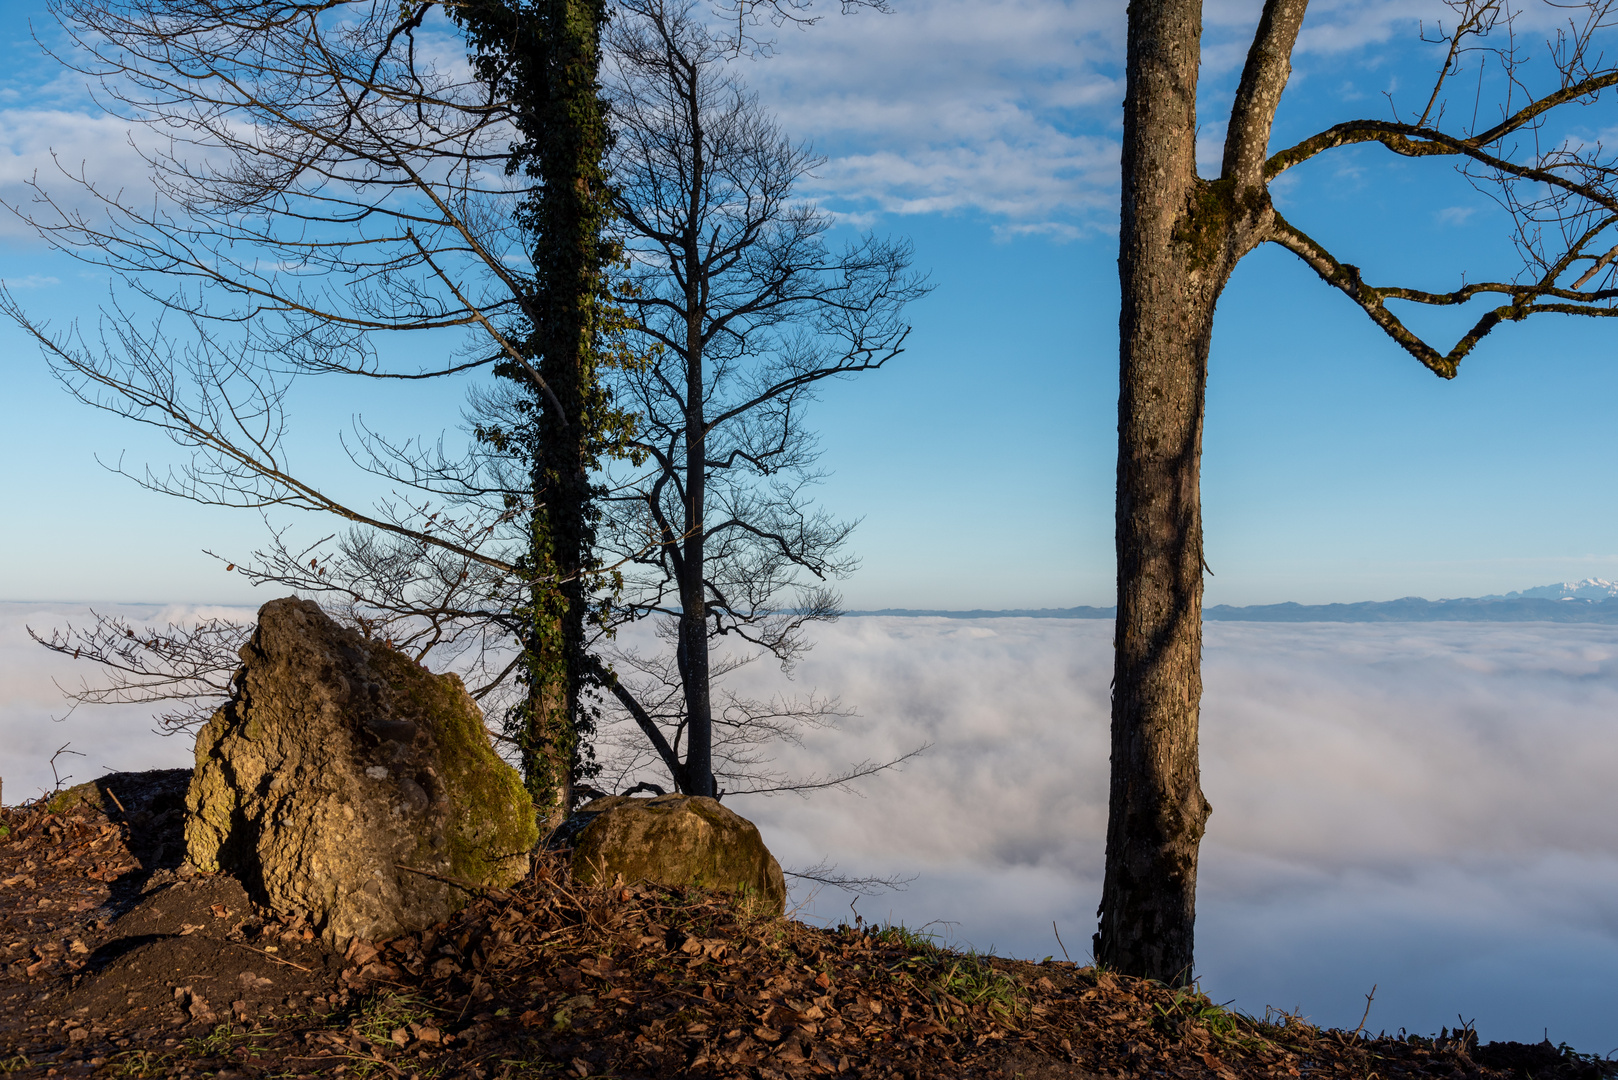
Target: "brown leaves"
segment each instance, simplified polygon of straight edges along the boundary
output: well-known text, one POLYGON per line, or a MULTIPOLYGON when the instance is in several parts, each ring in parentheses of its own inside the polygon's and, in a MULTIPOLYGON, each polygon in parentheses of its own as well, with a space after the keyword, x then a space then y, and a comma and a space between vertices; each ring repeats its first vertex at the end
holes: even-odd
POLYGON ((730 945, 724 938, 701 939, 693 936, 687 938, 680 947, 679 951, 684 954, 701 960, 706 959, 721 959, 730 945))
MULTIPOLYGON (((941 1080, 970 1077, 1162 1074, 1168 1080, 1286 1080, 1306 1073, 1313 1080, 1418 1080, 1426 1076, 1493 1078, 1454 1046, 1335 1038, 1300 1023, 1262 1024, 1226 1014, 1201 995, 1059 963, 1034 964, 951 953, 905 933, 742 918, 725 897, 640 886, 584 888, 571 880, 564 861, 542 857, 526 884, 477 899, 448 923, 387 941, 354 942, 330 970, 344 969, 334 990, 351 987, 340 1015, 335 992, 301 1022, 284 1018, 286 1074, 310 1073, 308 1053, 341 1059, 381 1062, 401 1075, 475 1076, 478 1061, 523 1060, 541 1063, 555 1074, 686 1080, 789 1080, 862 1076, 941 1080), (381 1010, 370 1021, 359 1010, 394 998, 413 1001, 411 1014, 381 1010), (348 1030, 305 1032, 296 1022, 348 1030)), ((96 815, 0 812, 14 834, 0 849, 0 915, 38 880, 54 901, 50 916, 64 919, 74 897, 105 898, 107 889, 81 873, 128 863, 123 832, 96 815), (47 854, 62 866, 37 867, 47 854)), ((83 961, 88 933, 63 922, 55 934, 30 936, 28 949, 2 953, 8 978, 58 978, 83 961)), ((192 1023, 215 1010, 195 987, 226 1001, 266 989, 260 976, 240 966, 278 959, 245 943, 223 984, 188 975, 175 1004, 192 1023)), ((261 941, 306 942, 314 933, 297 914, 275 919, 242 911, 242 918, 264 917, 261 941)), ((204 920, 215 937, 229 928, 219 905, 204 920)))

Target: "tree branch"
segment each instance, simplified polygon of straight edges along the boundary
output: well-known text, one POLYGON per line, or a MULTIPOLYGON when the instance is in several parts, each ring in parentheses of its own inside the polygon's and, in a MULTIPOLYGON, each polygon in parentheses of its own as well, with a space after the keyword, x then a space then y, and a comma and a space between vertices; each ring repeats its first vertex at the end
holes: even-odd
POLYGON ((1233 106, 1226 136, 1222 178, 1236 181, 1238 188, 1257 187, 1264 181, 1264 165, 1275 113, 1290 76, 1290 53, 1294 47, 1309 0, 1267 0, 1246 63, 1233 106))

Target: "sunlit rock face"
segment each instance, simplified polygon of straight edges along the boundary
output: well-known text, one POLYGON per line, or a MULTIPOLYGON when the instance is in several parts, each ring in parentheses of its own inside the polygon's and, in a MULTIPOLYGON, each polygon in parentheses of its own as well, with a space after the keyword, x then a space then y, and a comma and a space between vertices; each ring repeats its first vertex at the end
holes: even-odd
POLYGON ((667 795, 649 799, 619 796, 598 799, 582 808, 578 816, 591 819, 578 834, 572 859, 573 876, 587 883, 611 883, 620 873, 626 882, 645 881, 655 884, 723 890, 753 898, 771 915, 783 912, 786 893, 782 871, 753 824, 709 797, 667 795))
POLYGON ((243 647, 232 698, 199 733, 188 800, 187 847, 190 862, 204 872, 228 871, 240 878, 257 900, 284 914, 304 913, 331 945, 386 937, 439 922, 467 900, 468 892, 445 878, 474 887, 509 884, 524 875, 538 834, 533 809, 516 772, 493 752, 479 710, 456 675, 436 676, 388 645, 337 625, 313 602, 288 597, 265 604, 250 642, 243 647))

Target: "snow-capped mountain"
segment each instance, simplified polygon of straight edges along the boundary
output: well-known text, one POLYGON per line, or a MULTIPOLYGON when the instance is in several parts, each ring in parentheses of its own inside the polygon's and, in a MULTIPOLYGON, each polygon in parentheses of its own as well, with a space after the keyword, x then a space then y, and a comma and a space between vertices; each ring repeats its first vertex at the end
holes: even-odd
POLYGON ((1536 598, 1558 600, 1578 599, 1589 600, 1603 600, 1618 596, 1618 582, 1597 578, 1588 578, 1580 581, 1546 585, 1500 595, 1496 594, 1479 598, 1489 600, 1527 598, 1536 598))

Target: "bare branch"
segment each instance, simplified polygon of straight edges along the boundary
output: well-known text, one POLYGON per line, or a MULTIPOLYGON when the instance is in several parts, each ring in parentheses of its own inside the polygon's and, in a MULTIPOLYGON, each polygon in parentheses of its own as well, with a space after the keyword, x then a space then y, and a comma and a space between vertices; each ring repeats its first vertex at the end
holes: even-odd
POLYGON ((1274 117, 1290 74, 1290 56, 1302 23, 1308 0, 1266 0, 1258 28, 1249 52, 1233 106, 1226 137, 1222 175, 1243 187, 1260 185, 1274 117))
POLYGON ((76 689, 63 689, 65 697, 77 704, 177 702, 182 704, 158 716, 158 727, 166 734, 192 730, 204 722, 229 694, 233 677, 240 664, 238 651, 251 633, 251 626, 221 619, 205 619, 191 625, 171 623, 165 629, 135 628, 124 617, 100 615, 92 610, 90 627, 65 626, 51 631, 47 638, 29 626, 28 633, 35 641, 54 652, 99 664, 110 680, 99 686, 84 682, 76 689))
POLYGON ((861 896, 872 896, 891 891, 904 891, 908 885, 916 879, 916 875, 905 876, 896 874, 882 875, 852 876, 838 872, 837 865, 824 859, 810 867, 783 870, 785 877, 855 893, 861 896))

